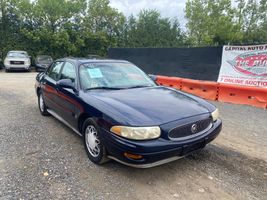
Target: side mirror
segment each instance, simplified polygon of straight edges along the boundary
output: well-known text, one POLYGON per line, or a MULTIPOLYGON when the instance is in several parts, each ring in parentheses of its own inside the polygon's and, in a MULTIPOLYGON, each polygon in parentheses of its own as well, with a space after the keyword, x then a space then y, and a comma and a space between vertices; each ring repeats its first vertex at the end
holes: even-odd
POLYGON ((62 79, 58 81, 57 80, 57 85, 63 88, 67 88, 72 89, 75 91, 76 91, 76 89, 72 81, 70 80, 72 79, 62 79))
POLYGON ((157 79, 157 76, 155 75, 150 74, 148 75, 155 83, 157 79))

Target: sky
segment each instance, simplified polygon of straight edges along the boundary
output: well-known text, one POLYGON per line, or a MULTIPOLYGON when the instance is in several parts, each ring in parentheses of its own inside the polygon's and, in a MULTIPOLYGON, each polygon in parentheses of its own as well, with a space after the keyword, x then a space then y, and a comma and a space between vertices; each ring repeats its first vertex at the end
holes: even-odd
POLYGON ((184 15, 185 4, 186 0, 110 0, 110 5, 115 8, 124 13, 124 15, 129 16, 132 14, 136 16, 139 12, 140 10, 145 9, 156 9, 160 12, 163 17, 169 17, 173 18, 174 17, 178 18, 179 21, 182 28, 185 28, 186 21, 184 15))

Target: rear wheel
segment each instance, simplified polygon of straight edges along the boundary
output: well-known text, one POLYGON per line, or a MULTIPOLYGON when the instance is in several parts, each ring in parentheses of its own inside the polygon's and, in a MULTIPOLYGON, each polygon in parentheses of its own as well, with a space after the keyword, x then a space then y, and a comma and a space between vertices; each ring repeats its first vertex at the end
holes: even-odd
POLYGON ((104 146, 101 138, 99 133, 99 129, 97 125, 93 120, 89 119, 87 119, 83 124, 83 137, 85 149, 89 158, 93 163, 98 164, 102 164, 108 161, 110 159, 107 159, 106 154, 106 150, 104 146))
POLYGON ((9 72, 9 69, 5 68, 5 72, 9 72))
POLYGON ((38 104, 40 112, 43 116, 47 116, 50 114, 47 112, 47 108, 44 101, 42 92, 39 92, 38 95, 38 104))

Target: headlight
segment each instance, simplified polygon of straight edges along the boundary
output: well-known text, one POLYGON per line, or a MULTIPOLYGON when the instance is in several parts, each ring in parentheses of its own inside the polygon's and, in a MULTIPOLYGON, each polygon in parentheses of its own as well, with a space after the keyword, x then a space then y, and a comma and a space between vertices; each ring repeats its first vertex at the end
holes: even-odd
POLYGON ((214 121, 216 121, 219 117, 219 111, 217 107, 216 110, 211 113, 213 120, 214 121))
POLYGON ((5 59, 4 61, 4 65, 8 65, 10 62, 10 61, 5 59))
POLYGON ((158 126, 152 127, 136 127, 118 126, 114 126, 109 130, 112 132, 118 135, 129 139, 136 140, 145 140, 154 139, 159 137, 161 133, 160 129, 158 126))
POLYGON ((26 60, 25 64, 30 65, 30 60, 26 60))

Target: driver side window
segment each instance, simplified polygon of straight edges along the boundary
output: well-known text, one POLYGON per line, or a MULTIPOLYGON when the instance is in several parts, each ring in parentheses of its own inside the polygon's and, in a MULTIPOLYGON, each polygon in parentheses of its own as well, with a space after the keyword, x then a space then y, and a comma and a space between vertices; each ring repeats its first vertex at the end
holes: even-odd
POLYGON ((66 62, 62 70, 61 74, 60 79, 72 79, 70 80, 74 83, 76 80, 76 74, 75 67, 72 63, 66 62))

